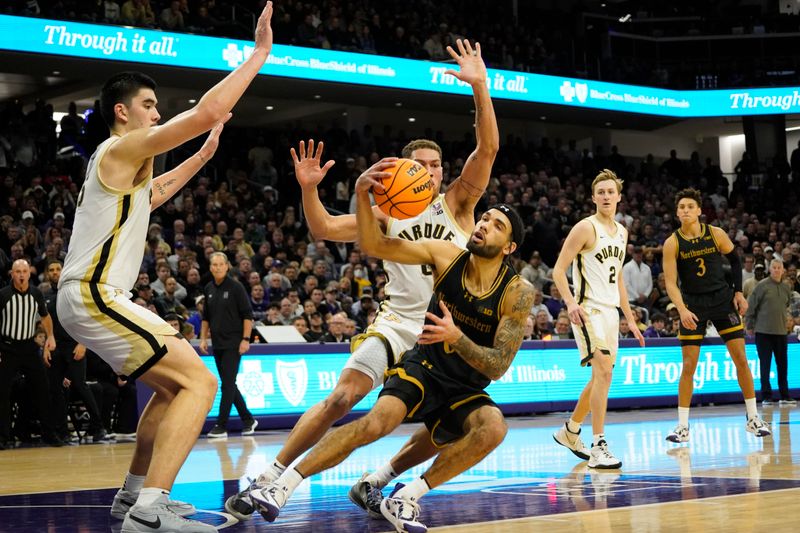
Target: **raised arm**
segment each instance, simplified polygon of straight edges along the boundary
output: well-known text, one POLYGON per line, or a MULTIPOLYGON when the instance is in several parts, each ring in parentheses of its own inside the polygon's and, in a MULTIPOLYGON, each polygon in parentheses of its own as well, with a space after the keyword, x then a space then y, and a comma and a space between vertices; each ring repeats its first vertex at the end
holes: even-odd
MULTIPOLYGON (((330 215, 319 198, 317 187, 327 173, 335 164, 335 160, 330 160, 321 166, 321 158, 325 143, 320 142, 315 146, 314 139, 309 139, 307 147, 305 141, 300 141, 298 150, 290 149, 294 164, 296 178, 301 188, 303 208, 309 229, 314 238, 342 242, 354 242, 358 236, 356 216, 351 214, 341 215, 330 215)), ((373 210, 382 227, 386 226, 388 217, 376 206, 373 210)), ((397 158, 385 158, 386 165, 380 165, 381 169, 388 167, 397 158)))
POLYGON ((475 43, 474 50, 468 40, 460 40, 456 42, 459 52, 455 52, 449 45, 447 50, 460 67, 460 71, 448 70, 444 72, 472 86, 475 105, 475 131, 477 142, 476 148, 466 161, 461 176, 452 183, 446 194, 448 205, 457 217, 466 213, 472 219, 475 206, 485 191, 489 182, 491 169, 498 151, 500 139, 497 121, 487 83, 487 71, 481 55, 480 43, 475 43))
POLYGON ((389 177, 389 173, 382 170, 380 161, 359 176, 355 186, 357 206, 357 219, 358 239, 361 250, 371 256, 404 264, 430 264, 436 267, 437 272, 443 272, 446 268, 462 250, 454 244, 448 241, 423 239, 418 241, 411 241, 386 236, 382 230, 371 206, 368 192, 371 186, 382 187, 379 180, 385 177, 389 177))
POLYGON ((552 272, 552 278, 557 287, 562 298, 566 304, 570 320, 577 325, 581 325, 586 317, 585 313, 577 303, 570 287, 566 274, 567 269, 578 254, 584 249, 592 245, 595 238, 593 226, 589 220, 583 219, 575 225, 566 238, 552 272))
POLYGON ((431 323, 425 325, 419 339, 419 344, 431 344, 437 342, 446 342, 463 360, 480 373, 493 380, 499 379, 505 374, 518 351, 523 339, 525 323, 533 303, 534 295, 534 288, 527 280, 517 277, 511 283, 503 300, 499 323, 492 346, 481 346, 469 339, 453 322, 451 314, 443 302, 439 302, 443 313, 442 319, 431 313, 426 314, 431 323))
POLYGON ((226 121, 231 117, 230 112, 227 117, 213 128, 207 139, 199 151, 172 170, 161 175, 152 181, 151 212, 174 196, 213 156, 219 144, 219 137, 226 121))
POLYGON ((258 20, 255 32, 255 48, 247 60, 206 93, 192 109, 178 115, 163 125, 149 128, 141 128, 131 132, 112 145, 109 151, 116 159, 131 162, 140 162, 150 157, 166 152, 211 129, 226 117, 263 66, 272 48, 273 35, 270 24, 273 11, 272 2, 268 1, 258 20))

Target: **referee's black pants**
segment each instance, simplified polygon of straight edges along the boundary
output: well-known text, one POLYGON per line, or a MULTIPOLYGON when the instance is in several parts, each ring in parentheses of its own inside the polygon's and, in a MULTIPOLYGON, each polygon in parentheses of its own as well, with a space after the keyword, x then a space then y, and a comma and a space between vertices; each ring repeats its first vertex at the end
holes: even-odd
POLYGON ((787 335, 780 335, 761 333, 755 332, 755 342, 760 363, 762 400, 772 400, 772 390, 770 382, 770 372, 773 353, 775 358, 778 382, 780 394, 780 399, 787 400, 791 398, 789 391, 787 373, 788 373, 787 340, 787 335))
POLYGON ((36 406, 42 427, 44 440, 54 440, 55 434, 49 410, 50 400, 46 370, 43 360, 39 353, 39 346, 31 339, 24 341, 13 341, 9 344, 3 344, 0 348, 0 443, 10 442, 11 436, 11 407, 10 402, 11 386, 17 372, 21 371, 25 377, 32 404, 36 406))
POLYGON ((75 343, 62 340, 58 340, 56 349, 52 354, 50 367, 48 371, 55 429, 58 435, 62 437, 67 436, 67 419, 68 415, 67 404, 67 396, 69 392, 70 399, 78 398, 82 400, 86 409, 90 416, 89 430, 93 435, 103 428, 102 418, 95 397, 86 382, 86 357, 77 362, 74 358, 75 343), (69 391, 64 391, 63 382, 65 377, 70 380, 69 391))
POLYGON ((253 416, 249 411, 245 401, 236 384, 236 380, 242 355, 238 353, 238 347, 232 348, 217 348, 212 345, 214 352, 214 358, 221 382, 221 397, 217 425, 225 429, 230 415, 232 403, 236 408, 239 416, 244 423, 252 422, 253 416))

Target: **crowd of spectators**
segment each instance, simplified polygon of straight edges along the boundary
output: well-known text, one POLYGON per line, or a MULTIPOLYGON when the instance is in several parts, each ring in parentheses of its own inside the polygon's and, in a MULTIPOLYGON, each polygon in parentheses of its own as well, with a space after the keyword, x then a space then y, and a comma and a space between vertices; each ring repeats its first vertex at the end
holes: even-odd
MULTIPOLYGON (((564 6, 532 2, 517 3, 516 18, 510 1, 502 9, 492 3, 473 0, 446 2, 427 0, 364 0, 308 2, 285 0, 276 3, 273 24, 276 43, 437 61, 450 60, 445 48, 463 36, 483 43, 483 55, 489 67, 681 88, 711 88, 750 85, 786 84, 797 80, 800 68, 789 44, 760 52, 752 46, 726 54, 727 45, 715 53, 715 59, 677 49, 673 54, 668 42, 656 51, 644 42, 631 46, 619 40, 609 43, 610 32, 656 37, 778 33, 800 32, 800 17, 764 10, 759 6, 694 2, 646 3, 579 2, 564 6)), ((222 0, 94 0, 86 3, 73 0, 22 0, 4 3, 0 11, 24 15, 117 24, 249 39, 252 34, 253 14, 261 9, 265 0, 250 5, 252 12, 233 2, 222 0)))

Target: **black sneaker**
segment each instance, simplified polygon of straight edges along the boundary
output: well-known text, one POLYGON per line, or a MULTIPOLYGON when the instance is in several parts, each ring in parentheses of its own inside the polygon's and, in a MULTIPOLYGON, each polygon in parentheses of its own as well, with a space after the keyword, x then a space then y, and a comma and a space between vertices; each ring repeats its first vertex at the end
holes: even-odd
POLYGON ((208 432, 207 437, 213 439, 222 439, 227 438, 228 435, 226 429, 220 426, 214 426, 211 431, 208 432))
POLYGON ((92 438, 93 442, 97 443, 110 440, 109 439, 108 434, 104 428, 99 429, 93 433, 92 438))
POLYGON ((241 433, 242 436, 250 435, 254 434, 255 430, 258 425, 258 421, 254 419, 255 420, 248 421, 243 423, 243 427, 241 433))
POLYGON ((350 488, 348 495, 349 499, 355 504, 366 511, 371 518, 383 518, 381 511, 381 503, 383 499, 383 495, 381 489, 373 486, 365 480, 369 474, 368 472, 363 474, 359 481, 350 488))

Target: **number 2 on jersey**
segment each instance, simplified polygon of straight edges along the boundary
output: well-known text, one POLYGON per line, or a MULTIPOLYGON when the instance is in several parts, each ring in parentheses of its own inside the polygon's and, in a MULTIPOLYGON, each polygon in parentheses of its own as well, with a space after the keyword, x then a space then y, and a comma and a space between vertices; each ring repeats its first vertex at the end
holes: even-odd
POLYGON ((609 269, 609 283, 612 284, 616 283, 616 267, 614 266, 610 266, 609 269))

